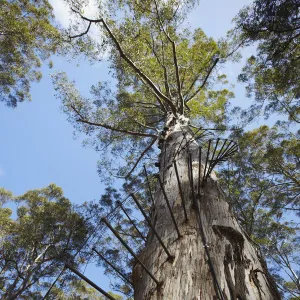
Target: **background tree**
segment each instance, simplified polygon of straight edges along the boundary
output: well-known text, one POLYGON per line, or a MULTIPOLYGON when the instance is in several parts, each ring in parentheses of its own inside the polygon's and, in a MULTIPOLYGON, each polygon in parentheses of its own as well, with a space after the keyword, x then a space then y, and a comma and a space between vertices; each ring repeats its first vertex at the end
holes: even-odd
POLYGON ((16 197, 12 197, 11 193, 1 189, 1 200, 8 200, 17 205, 17 217, 12 216, 12 211, 8 208, 1 207, 0 211, 1 233, 1 241, 0 246, 1 251, 0 270, 1 276, 0 287, 1 299, 41 299, 41 296, 50 284, 51 279, 59 273, 65 261, 70 259, 70 263, 78 264, 81 261, 75 260, 74 255, 82 246, 88 232, 88 227, 82 216, 79 215, 71 204, 69 200, 64 197, 61 189, 52 183, 48 187, 41 189, 28 191, 23 195, 16 197))
POLYGON ((48 60, 49 67, 52 67, 51 55, 58 53, 63 55, 67 53, 70 55, 72 52, 75 56, 79 53, 87 53, 91 56, 96 55, 91 50, 92 40, 87 36, 81 43, 69 44, 68 39, 64 39, 62 35, 63 31, 55 21, 50 3, 46 0, 38 0, 34 1, 30 0, 0 0, 0 67, 0 100, 10 107, 16 107, 18 103, 25 101, 31 100, 30 87, 32 82, 38 82, 42 76, 41 68, 43 60, 48 60))
POLYGON ((298 0, 282 0, 278 1, 266 0, 256 0, 249 6, 241 10, 235 19, 236 25, 235 29, 231 32, 237 44, 242 44, 246 45, 253 44, 257 44, 257 54, 249 58, 246 65, 239 76, 239 81, 247 83, 247 93, 250 97, 254 93, 256 103, 252 105, 252 114, 256 114, 263 109, 265 116, 269 116, 273 112, 287 115, 290 121, 300 123, 299 112, 299 103, 300 93, 299 78, 300 24, 299 11, 300 5, 298 0))
POLYGON ((235 133, 239 146, 239 152, 228 165, 223 167, 219 174, 225 191, 228 196, 228 200, 236 212, 240 223, 249 236, 257 243, 268 261, 280 289, 292 298, 300 296, 299 281, 299 224, 295 221, 300 214, 300 186, 298 165, 300 157, 299 136, 289 131, 283 126, 278 125, 271 128, 263 125, 257 129, 243 133, 235 133))
MULTIPOLYGON (((67 300, 105 300, 105 296, 104 298, 99 292, 94 289, 90 287, 83 281, 74 279, 71 284, 69 284, 67 289, 65 288, 60 288, 54 287, 49 296, 48 299, 67 300)), ((121 300, 124 299, 120 296, 116 294, 109 292, 109 294, 113 296, 116 300, 121 300)))
POLYGON ((51 4, 46 0, 31 1, 17 0, 12 1, 0 0, 0 46, 1 50, 0 55, 0 101, 4 101, 9 106, 16 107, 18 102, 22 102, 26 100, 30 100, 30 83, 41 79, 42 74, 40 70, 42 60, 49 58, 51 54, 55 53, 58 48, 60 33, 58 29, 53 25, 54 21, 51 4))

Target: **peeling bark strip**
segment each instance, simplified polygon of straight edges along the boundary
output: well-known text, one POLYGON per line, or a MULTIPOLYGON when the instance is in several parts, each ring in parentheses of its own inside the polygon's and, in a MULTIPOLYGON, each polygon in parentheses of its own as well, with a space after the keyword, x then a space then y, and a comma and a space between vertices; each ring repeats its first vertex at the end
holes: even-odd
POLYGON ((203 179, 206 157, 202 155, 202 161, 199 165, 199 156, 198 145, 192 138, 192 134, 185 119, 177 120, 173 118, 169 120, 164 139, 161 143, 162 153, 160 160, 160 166, 167 166, 160 173, 160 178, 164 178, 162 183, 175 219, 182 236, 179 240, 162 190, 159 185, 153 194, 154 208, 152 219, 156 231, 163 243, 174 256, 174 260, 169 260, 159 241, 155 237, 153 231, 149 231, 145 248, 139 253, 139 258, 155 277, 165 279, 158 290, 153 281, 140 265, 136 264, 133 269, 134 300, 205 300, 220 299, 216 292, 205 250, 208 250, 214 267, 216 276, 224 299, 233 300, 237 299, 244 300, 276 300, 281 298, 268 272, 264 261, 253 244, 247 239, 232 213, 223 193, 216 180, 213 171, 211 176, 202 187, 200 200, 196 196, 196 200, 200 205, 200 214, 207 245, 207 248, 203 246, 199 229, 197 216, 192 195, 197 193, 199 180, 203 179), (190 185, 188 170, 188 151, 188 147, 192 157, 193 186, 190 185), (188 222, 186 218, 182 205, 184 201, 188 222), (177 173, 174 166, 174 158, 176 158, 177 173), (180 182, 181 192, 177 183, 180 182))

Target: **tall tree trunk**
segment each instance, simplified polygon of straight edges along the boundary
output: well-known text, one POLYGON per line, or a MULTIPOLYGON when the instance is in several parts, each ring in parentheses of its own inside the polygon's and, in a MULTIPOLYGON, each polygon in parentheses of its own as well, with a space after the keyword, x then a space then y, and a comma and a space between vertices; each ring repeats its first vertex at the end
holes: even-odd
MULTIPOLYGON (((176 157, 177 166, 187 210, 188 222, 185 221, 179 189, 173 163, 174 156, 180 145, 184 146, 192 137, 192 133, 187 125, 186 119, 169 122, 160 157, 160 175, 181 235, 179 239, 162 191, 158 185, 155 195, 155 205, 152 220, 155 228, 170 252, 175 258, 170 261, 156 237, 150 232, 147 238, 147 242, 139 257, 147 267, 161 283, 159 287, 137 263, 133 268, 134 300, 156 300, 241 299, 281 299, 274 283, 267 270, 266 265, 257 248, 246 235, 237 221, 214 175, 208 179, 202 190, 201 196, 197 195, 199 162, 198 157, 198 146, 195 141, 181 151, 176 157), (193 159, 192 165, 194 182, 193 187, 197 203, 195 207, 193 200, 188 169, 188 147, 193 159), (197 204, 200 208, 200 219, 197 213, 197 204)), ((204 160, 202 160, 202 177, 204 160)))

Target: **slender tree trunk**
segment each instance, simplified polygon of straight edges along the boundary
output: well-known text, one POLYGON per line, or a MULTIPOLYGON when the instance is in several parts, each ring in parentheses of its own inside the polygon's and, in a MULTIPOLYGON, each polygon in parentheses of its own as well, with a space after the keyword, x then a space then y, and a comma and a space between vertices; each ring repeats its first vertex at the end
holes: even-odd
MULTIPOLYGON (((267 270, 266 265, 259 251, 243 231, 236 219, 214 175, 209 178, 203 188, 200 197, 198 193, 198 173, 199 169, 198 146, 195 141, 183 149, 176 158, 180 180, 187 208, 188 222, 185 221, 179 189, 173 162, 174 156, 180 145, 184 147, 187 140, 192 139, 192 134, 187 125, 187 120, 169 122, 160 157, 160 175, 181 235, 179 239, 162 191, 158 185, 155 195, 155 206, 152 221, 158 233, 175 259, 169 261, 166 254, 156 237, 150 231, 146 245, 139 257, 162 285, 158 286, 142 268, 138 263, 133 268, 134 300, 156 300, 241 299, 281 299, 274 283, 267 270), (194 161, 192 165, 194 182, 193 188, 197 202, 193 204, 193 196, 188 169, 188 147, 194 161), (200 210, 200 218, 196 211, 199 204, 200 210)), ((204 166, 204 158, 202 158, 202 177, 204 166)))

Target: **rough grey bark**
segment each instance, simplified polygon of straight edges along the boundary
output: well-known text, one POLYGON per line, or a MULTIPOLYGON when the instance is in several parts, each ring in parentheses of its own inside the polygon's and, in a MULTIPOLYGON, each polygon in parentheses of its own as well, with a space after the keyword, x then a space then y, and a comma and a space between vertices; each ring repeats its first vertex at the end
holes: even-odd
MULTIPOLYGON (((186 142, 181 143, 185 135, 187 141, 192 138, 192 134, 187 125, 187 119, 169 121, 160 158, 160 174, 181 234, 180 239, 178 237, 164 198, 161 190, 158 186, 155 195, 155 205, 152 220, 159 234, 173 256, 175 260, 168 260, 165 252, 151 231, 148 236, 146 245, 139 256, 142 261, 162 284, 158 288, 155 283, 137 263, 133 268, 134 300, 183 300, 222 299, 219 295, 209 267, 208 260, 199 228, 199 221, 193 201, 188 172, 188 148, 183 149, 176 157, 180 179, 187 208, 187 212, 189 220, 185 222, 179 190, 172 161, 179 146, 184 146, 186 142)), ((207 181, 201 196, 197 195, 198 173, 199 164, 198 157, 198 145, 194 141, 189 148, 193 158, 193 166, 194 189, 200 209, 203 228, 216 277, 222 291, 223 299, 267 299, 281 299, 275 285, 257 248, 246 235, 238 223, 213 173, 207 181)), ((202 176, 204 167, 202 165, 202 176)))

